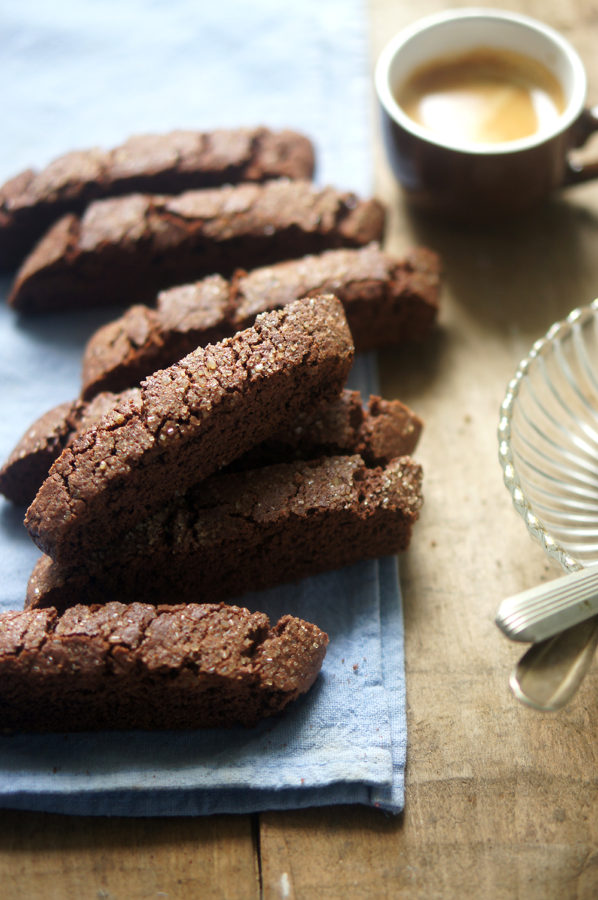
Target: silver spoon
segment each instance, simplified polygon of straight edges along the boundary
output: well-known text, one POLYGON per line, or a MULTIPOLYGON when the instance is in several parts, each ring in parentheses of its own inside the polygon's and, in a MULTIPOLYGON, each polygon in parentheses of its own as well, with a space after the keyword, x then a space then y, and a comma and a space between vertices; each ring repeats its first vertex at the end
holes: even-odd
POLYGON ((517 699, 529 706, 542 711, 555 711, 565 706, 576 693, 592 662, 598 642, 598 615, 580 623, 546 640, 533 644, 518 662, 510 678, 510 687, 517 699))

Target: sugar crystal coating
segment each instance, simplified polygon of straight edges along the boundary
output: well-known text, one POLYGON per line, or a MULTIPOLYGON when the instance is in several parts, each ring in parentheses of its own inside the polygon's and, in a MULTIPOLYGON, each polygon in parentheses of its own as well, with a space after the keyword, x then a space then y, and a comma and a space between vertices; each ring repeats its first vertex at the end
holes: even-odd
POLYGON ((91 201, 103 197, 141 192, 178 193, 182 191, 242 181, 258 181, 285 176, 291 178, 311 178, 314 167, 314 149, 308 138, 290 130, 276 132, 263 128, 200 132, 178 130, 165 134, 136 135, 112 150, 93 149, 72 151, 55 159, 41 171, 25 170, 0 186, 0 268, 11 268, 17 265, 50 225, 67 212, 80 214, 91 201))
POLYGON ((59 615, 55 609, 0 613, 0 730, 69 731, 133 728, 144 729, 226 727, 236 724, 253 725, 264 717, 273 716, 311 687, 321 667, 328 642, 327 634, 308 622, 285 615, 273 628, 265 615, 234 606, 195 603, 167 607, 111 602, 96 607, 76 606, 59 615))
POLYGON ((127 310, 123 315, 100 328, 88 341, 83 357, 82 394, 88 398, 101 390, 117 391, 135 384, 152 371, 171 364, 197 346, 212 342, 251 325, 259 313, 284 306, 299 297, 330 292, 335 294, 343 304, 358 352, 423 339, 429 334, 437 316, 439 287, 439 261, 435 254, 423 248, 412 250, 404 259, 396 259, 383 252, 376 243, 357 249, 337 249, 248 271, 237 270, 229 282, 217 275, 166 290, 158 295, 156 309, 137 304, 127 310))
POLYGON ((357 200, 354 195, 328 187, 319 189, 310 182, 281 179, 260 184, 250 183, 191 191, 174 196, 139 193, 92 202, 81 217, 68 213, 50 228, 18 270, 8 302, 23 313, 111 304, 152 303, 158 290, 217 272, 230 275, 237 267, 249 268, 338 246, 359 246, 381 238, 384 222, 384 208, 375 200, 357 200))
MULTIPOLYGON (((300 411, 292 425, 244 454, 234 464, 245 468, 285 460, 294 456, 307 458, 327 453, 358 452, 371 464, 386 462, 392 458, 414 452, 422 427, 422 421, 407 407, 398 401, 387 401, 377 397, 370 397, 367 410, 363 408, 360 393, 344 390, 340 396, 313 409, 300 411)), ((121 403, 139 393, 139 388, 118 394, 102 392, 89 402, 76 401, 60 405, 44 415, 29 427, 0 470, 0 491, 13 502, 25 505, 31 504, 50 467, 65 447, 70 446, 84 431, 100 422, 101 418, 121 403)), ((107 467, 104 460, 99 466, 107 467)))
POLYGON ((55 606, 61 609, 72 604, 101 602, 110 597, 130 600, 141 598, 152 603, 180 602, 201 596, 216 600, 238 597, 244 593, 347 565, 357 560, 397 553, 406 549, 422 503, 422 469, 408 457, 402 457, 380 467, 368 467, 358 454, 299 461, 214 475, 141 522, 115 545, 67 568, 43 556, 35 568, 28 585, 27 601, 28 607, 55 606))
POLYGON ((206 348, 199 348, 168 369, 158 371, 141 384, 141 391, 109 413, 97 426, 88 430, 59 456, 27 512, 25 523, 34 541, 45 552, 63 564, 78 560, 86 553, 94 553, 103 541, 114 540, 167 501, 293 422, 299 411, 339 395, 353 360, 353 345, 340 301, 330 296, 297 301, 280 311, 263 314, 251 328, 206 348))

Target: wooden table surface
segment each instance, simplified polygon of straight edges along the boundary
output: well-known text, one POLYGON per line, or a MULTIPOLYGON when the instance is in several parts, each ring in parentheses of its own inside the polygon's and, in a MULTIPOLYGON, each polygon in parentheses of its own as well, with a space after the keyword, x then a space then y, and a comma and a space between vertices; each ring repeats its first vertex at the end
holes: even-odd
MULTIPOLYGON (((494 231, 475 233, 418 219, 405 208, 383 157, 372 95, 372 128, 376 167, 376 192, 391 209, 387 248, 400 253, 416 242, 426 244, 441 253, 446 274, 438 332, 423 350, 382 353, 383 393, 406 401, 427 421, 418 456, 425 469, 425 506, 410 550, 399 560, 405 605, 409 743, 405 813, 398 818, 360 807, 329 808, 251 816, 153 820, 75 818, 7 811, 0 816, 0 897, 26 900, 174 898, 387 898, 588 898, 598 897, 598 666, 594 667, 571 706, 557 714, 541 715, 518 705, 509 692, 506 679, 521 649, 501 637, 492 621, 500 599, 561 573, 529 537, 504 488, 497 458, 497 415, 507 383, 521 358, 554 321, 598 295, 598 182, 566 191, 532 215, 494 231)), ((544 19, 572 40, 588 68, 591 99, 598 103, 598 4, 593 0, 521 0, 500 5, 544 19)), ((395 30, 423 15, 454 4, 424 0, 372 0, 370 5, 372 60, 395 30)))

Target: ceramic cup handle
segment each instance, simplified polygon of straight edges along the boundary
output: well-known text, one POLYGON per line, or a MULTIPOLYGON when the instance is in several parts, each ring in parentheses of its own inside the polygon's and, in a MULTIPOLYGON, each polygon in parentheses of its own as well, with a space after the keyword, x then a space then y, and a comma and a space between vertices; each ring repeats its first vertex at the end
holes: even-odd
MULTIPOLYGON (((575 163, 568 159, 566 166, 564 184, 568 185, 581 183, 598 177, 598 161, 594 161, 585 163, 575 163)), ((583 145, 591 135, 598 130, 598 105, 584 111, 577 124, 576 129, 576 137, 575 146, 579 147, 583 145)))

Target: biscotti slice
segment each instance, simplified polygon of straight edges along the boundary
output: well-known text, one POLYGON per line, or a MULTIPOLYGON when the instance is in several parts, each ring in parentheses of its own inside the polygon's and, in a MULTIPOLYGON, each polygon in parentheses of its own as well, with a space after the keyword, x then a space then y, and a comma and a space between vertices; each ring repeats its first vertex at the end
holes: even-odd
MULTIPOLYGON (((116 392, 138 383, 150 373, 170 365, 199 346, 219 341, 239 330, 233 327, 230 320, 231 296, 230 283, 219 275, 211 275, 197 282, 168 289, 158 295, 157 308, 135 303, 123 315, 100 327, 89 339, 83 352, 81 397, 88 399, 105 390, 116 392)), ((304 295, 298 294, 295 300, 304 295)))
POLYGON ((157 608, 146 604, 109 603, 100 607, 78 606, 59 616, 55 610, 7 612, 0 614, 0 729, 4 731, 90 731, 108 729, 189 729, 254 725, 261 719, 275 715, 311 687, 320 670, 329 637, 314 625, 287 614, 272 628, 266 615, 227 605, 193 604, 157 608))
POLYGON ((398 457, 412 454, 416 448, 424 423, 411 409, 397 400, 389 401, 371 394, 365 408, 359 392, 345 389, 338 398, 320 405, 316 410, 300 411, 290 429, 285 429, 247 452, 233 462, 225 471, 255 468, 300 459, 313 459, 326 455, 360 455, 368 467, 383 465, 398 457))
POLYGON ((260 315, 254 326, 220 343, 197 349, 172 367, 156 372, 145 381, 134 399, 120 405, 61 453, 27 512, 25 523, 35 543, 53 558, 65 564, 81 560, 131 528, 174 495, 181 493, 267 438, 292 425, 299 412, 339 395, 353 360, 352 340, 340 302, 331 295, 294 302, 283 310, 260 315))
POLYGON ((141 599, 153 603, 179 602, 201 597, 222 600, 366 559, 398 553, 407 549, 422 501, 420 466, 407 456, 381 467, 369 468, 357 454, 275 465, 259 469, 214 475, 182 498, 174 500, 123 537, 117 545, 67 568, 43 556, 30 577, 26 602, 31 607, 54 606, 61 609, 78 603, 141 599))
POLYGON ((20 173, 0 187, 0 268, 15 268, 52 223, 66 213, 81 213, 92 200, 135 192, 176 194, 187 190, 248 181, 261 181, 282 177, 297 179, 311 179, 314 169, 314 151, 311 141, 305 136, 289 130, 273 131, 263 127, 208 131, 177 130, 166 134, 150 134, 133 136, 120 146, 110 150, 92 149, 74 151, 60 156, 40 171, 29 169, 20 173))
POLYGON ((236 273, 232 281, 233 308, 232 325, 237 330, 251 324, 257 314, 267 309, 282 307, 297 297, 331 292, 342 301, 358 351, 367 351, 409 340, 420 340, 427 336, 438 312, 440 261, 438 255, 424 247, 413 248, 404 258, 399 259, 383 251, 375 240, 361 249, 343 248, 254 270, 248 273, 236 273))
MULTIPOLYGON (((384 463, 395 457, 413 453, 424 425, 416 414, 398 400, 389 401, 371 395, 365 410, 359 392, 345 389, 338 398, 320 405, 317 409, 299 412, 293 426, 247 452, 232 465, 248 468, 294 458, 308 458, 324 454, 359 453, 371 465, 384 463)), ((101 418, 125 400, 135 397, 140 389, 131 389, 120 394, 101 393, 88 403, 80 401, 62 404, 40 417, 25 433, 0 470, 0 492, 15 504, 30 505, 55 459, 87 429, 98 424, 101 418)))
POLYGON ((59 456, 66 444, 70 430, 70 422, 76 403, 66 402, 51 409, 31 424, 12 451, 0 471, 0 491, 7 499, 16 504, 25 505, 30 503, 55 459, 59 456))
POLYGON ((89 398, 104 390, 118 391, 137 383, 150 372, 169 365, 196 347, 222 338, 252 324, 256 315, 264 311, 281 307, 298 298, 316 293, 334 293, 343 304, 357 351, 366 351, 404 342, 424 340, 437 318, 439 287, 439 258, 426 248, 416 248, 400 260, 383 252, 376 242, 362 248, 352 249, 342 248, 245 272, 237 272, 229 283, 219 275, 213 275, 195 283, 173 287, 159 294, 156 309, 136 304, 118 318, 100 328, 90 339, 84 352, 82 372, 82 396, 89 398))
POLYGON ((25 432, 0 470, 0 493, 17 505, 29 505, 46 477, 53 462, 60 456, 61 452, 86 430, 99 422, 101 418, 118 404, 134 397, 137 389, 130 389, 117 395, 109 392, 98 393, 89 403, 79 400, 60 404, 39 417, 25 432))
POLYGON ((214 273, 230 274, 238 267, 249 268, 334 247, 363 245, 382 237, 384 210, 376 200, 360 200, 353 194, 329 188, 319 189, 310 182, 283 179, 259 184, 246 184, 186 192, 177 196, 132 194, 118 198, 97 201, 89 205, 81 218, 68 214, 51 227, 19 269, 8 301, 21 312, 30 312, 152 302, 158 290, 214 273))

